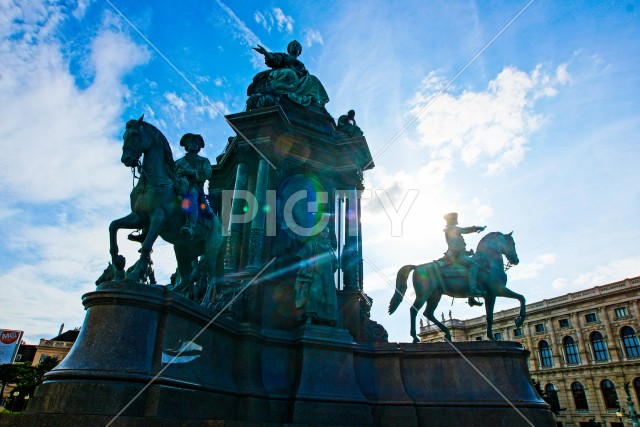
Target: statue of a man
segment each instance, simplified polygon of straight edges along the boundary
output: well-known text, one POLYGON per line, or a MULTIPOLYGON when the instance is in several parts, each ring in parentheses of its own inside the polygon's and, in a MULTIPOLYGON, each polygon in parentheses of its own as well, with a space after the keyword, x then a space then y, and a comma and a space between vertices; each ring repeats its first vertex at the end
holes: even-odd
POLYGON ((296 298, 296 308, 299 312, 299 319, 308 323, 316 323, 334 326, 337 318, 337 296, 334 277, 338 262, 330 243, 329 232, 326 227, 322 232, 310 238, 297 255, 301 260, 295 284, 296 298))
POLYGON ((204 182, 209 179, 211 172, 211 165, 208 159, 197 154, 204 146, 204 140, 202 135, 187 133, 180 139, 180 145, 185 148, 186 152, 185 156, 179 159, 175 163, 176 180, 178 181, 183 178, 180 191, 182 198, 182 207, 186 217, 186 223, 181 229, 181 234, 192 237, 194 233, 193 229, 196 224, 200 202, 201 200, 204 205, 204 210, 209 209, 205 201, 204 190, 204 182))
MULTIPOLYGON (((444 230, 448 249, 445 255, 445 261, 451 263, 458 263, 468 268, 469 272, 469 293, 471 297, 480 296, 485 296, 485 292, 481 291, 477 286, 478 265, 471 255, 474 252, 466 250, 466 244, 462 235, 481 231, 485 230, 486 226, 458 227, 458 213, 450 213, 443 216, 447 224, 444 230)), ((470 299, 470 305, 481 304, 476 302, 472 303, 473 299, 470 299)))
POLYGON ((360 128, 356 125, 355 116, 355 110, 349 110, 347 114, 339 117, 337 125, 337 130, 346 134, 349 137, 360 136, 364 135, 360 128))

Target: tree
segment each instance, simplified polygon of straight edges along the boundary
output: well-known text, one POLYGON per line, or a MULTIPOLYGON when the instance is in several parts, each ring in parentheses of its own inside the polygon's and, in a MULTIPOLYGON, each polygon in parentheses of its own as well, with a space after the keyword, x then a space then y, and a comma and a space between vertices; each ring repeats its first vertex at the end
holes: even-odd
POLYGON ((1 383, 0 398, 4 395, 6 385, 11 384, 15 384, 18 380, 21 374, 23 369, 21 365, 25 364, 0 364, 0 385, 1 383))
POLYGON ((57 366, 59 360, 54 357, 44 356, 36 366, 26 363, 18 363, 10 365, 0 365, 0 367, 5 366, 11 366, 6 369, 7 383, 3 383, 3 390, 5 384, 15 384, 14 392, 19 392, 18 396, 15 396, 11 406, 12 411, 21 410, 24 406, 25 396, 32 396, 37 386, 41 384, 44 378, 44 374, 57 366))

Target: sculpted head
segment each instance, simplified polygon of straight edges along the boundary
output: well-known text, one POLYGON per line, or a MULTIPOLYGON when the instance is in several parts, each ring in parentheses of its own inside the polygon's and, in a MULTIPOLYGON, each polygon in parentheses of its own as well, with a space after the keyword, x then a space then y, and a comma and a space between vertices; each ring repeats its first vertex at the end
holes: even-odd
POLYGON ((454 212, 446 214, 444 217, 443 217, 446 222, 448 226, 451 225, 457 225, 458 223, 458 214, 454 212))
POLYGON ((302 47, 300 43, 298 41, 294 40, 288 44, 287 51, 290 55, 296 58, 300 55, 302 51, 302 47))
POLYGON ((204 140, 202 136, 198 134, 186 133, 180 140, 180 146, 184 147, 187 152, 197 152, 204 147, 204 140))

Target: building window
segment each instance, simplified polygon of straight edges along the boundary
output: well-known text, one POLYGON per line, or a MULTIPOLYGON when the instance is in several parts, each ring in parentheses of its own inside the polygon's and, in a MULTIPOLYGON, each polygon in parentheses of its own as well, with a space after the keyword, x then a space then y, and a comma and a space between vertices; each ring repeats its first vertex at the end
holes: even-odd
POLYGON ((514 337, 518 337, 522 336, 522 332, 521 328, 517 328, 513 330, 514 337))
POLYGON ((545 328, 543 323, 539 324, 537 324, 535 325, 535 329, 536 333, 541 333, 545 332, 545 328))
POLYGON ((561 328, 568 328, 570 326, 569 321, 568 319, 561 319, 558 321, 560 329, 561 328))
POLYGON ((638 377, 633 380, 633 387, 635 391, 637 399, 640 401, 640 377, 638 377))
POLYGON ((614 310, 615 316, 616 318, 620 318, 627 317, 627 308, 625 307, 619 307, 614 310))
POLYGON ((546 367, 554 366, 553 365, 552 353, 547 341, 543 340, 539 343, 540 358, 541 366, 546 367))
POLYGON ((576 410, 580 411, 585 410, 589 410, 589 408, 585 392, 583 385, 579 382, 574 382, 571 386, 574 401, 576 410))
POLYGON ((560 407, 557 390, 553 384, 547 384, 545 387, 545 392, 547 399, 547 403, 551 404, 551 410, 555 412, 559 412, 561 408, 560 407))
POLYGON ((601 332, 596 331, 591 334, 591 341, 594 353, 595 361, 605 361, 609 359, 608 351, 607 348, 606 343, 603 338, 601 332))
POLYGON ((606 379, 601 382, 600 386, 605 404, 607 409, 619 409, 618 397, 614 385, 610 380, 606 379))
POLYGON ((598 321, 595 313, 589 313, 585 315, 585 319, 586 323, 590 323, 598 321))
POLYGON ((494 339, 497 340, 502 340, 502 334, 500 332, 496 332, 495 334, 494 332, 494 339))
POLYGON ((640 344, 637 336, 634 330, 630 326, 626 326, 622 328, 621 333, 622 340, 626 355, 630 358, 633 357, 640 357, 640 344))
POLYGON ((566 360, 568 364, 579 364, 580 362, 578 351, 577 347, 573 338, 568 336, 563 339, 563 345, 565 350, 566 360))

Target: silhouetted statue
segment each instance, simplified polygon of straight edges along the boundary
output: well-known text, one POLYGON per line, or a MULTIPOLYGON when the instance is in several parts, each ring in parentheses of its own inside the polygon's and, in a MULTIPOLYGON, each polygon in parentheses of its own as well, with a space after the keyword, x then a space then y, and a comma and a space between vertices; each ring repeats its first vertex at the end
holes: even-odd
POLYGON ((253 49, 264 56, 265 64, 272 69, 261 72, 256 75, 247 90, 248 99, 247 104, 247 110, 264 107, 277 104, 283 95, 293 102, 305 106, 323 107, 329 100, 327 93, 320 81, 314 76, 309 74, 303 63, 297 59, 303 50, 301 44, 294 40, 287 46, 287 53, 275 53, 267 51, 264 47, 259 45, 253 49))
MULTIPOLYGON (((468 269, 469 295, 473 297, 478 296, 485 296, 484 292, 477 288, 478 263, 472 257, 473 251, 466 251, 466 244, 462 235, 477 232, 481 232, 485 230, 486 226, 458 227, 458 213, 450 213, 443 216, 447 224, 444 230, 448 249, 443 259, 445 265, 460 264, 468 269)), ((471 305, 482 305, 471 298, 468 303, 471 305)))
POLYGON ((346 115, 341 115, 338 120, 337 126, 337 130, 342 133, 343 133, 348 137, 362 136, 363 134, 360 128, 356 125, 355 116, 355 111, 350 109, 346 115))
MULTIPOLYGON (((443 294, 456 298, 469 297, 467 276, 446 276, 439 265, 439 260, 425 264, 419 265, 405 265, 398 271, 396 282, 396 290, 390 302, 389 309, 390 315, 398 308, 406 293, 408 276, 413 270, 413 285, 416 292, 416 299, 411 308, 411 335, 415 342, 419 342, 416 332, 416 319, 418 312, 425 303, 427 304, 424 314, 426 318, 438 326, 445 334, 446 339, 451 340, 451 336, 448 328, 433 315, 443 294)), ((478 284, 486 291, 485 301, 486 305, 487 335, 491 340, 495 340, 492 329, 493 317, 493 311, 496 297, 500 296, 517 299, 520 303, 520 314, 515 320, 516 327, 521 327, 526 317, 525 297, 506 288, 507 279, 503 257, 504 254, 510 264, 517 265, 519 261, 516 251, 512 233, 506 234, 498 232, 492 232, 483 237, 478 245, 475 257, 479 264, 478 284)))
MULTIPOLYGON (((208 282, 202 305, 209 306, 215 296, 217 280, 222 279, 223 271, 220 254, 224 240, 221 223, 218 217, 212 215, 199 218, 193 230, 193 237, 186 236, 180 232, 185 222, 185 216, 180 204, 176 202, 178 195, 176 189, 176 169, 170 146, 166 138, 157 128, 141 119, 128 121, 124 135, 121 161, 125 166, 138 169, 140 177, 130 196, 131 213, 112 222, 109 227, 111 261, 117 267, 119 252, 117 241, 117 232, 121 229, 142 229, 144 239, 140 251, 140 257, 133 270, 125 275, 128 280, 139 282, 143 279, 151 261, 150 256, 154 243, 159 236, 173 245, 181 279, 190 277, 192 270, 192 261, 204 255, 208 282)), ((118 269, 120 275, 123 271, 118 269)))
POLYGON ((322 232, 310 238, 297 255, 301 260, 295 284, 296 296, 296 307, 299 312, 299 320, 309 323, 316 323, 334 326, 337 318, 337 296, 334 278, 334 273, 337 268, 337 259, 330 244, 329 231, 325 228, 322 232))
MULTIPOLYGON (((186 155, 175 162, 176 168, 176 180, 179 187, 179 192, 182 197, 182 208, 185 213, 186 219, 185 225, 180 229, 180 233, 192 239, 194 231, 193 230, 196 223, 199 211, 206 211, 209 209, 204 192, 204 182, 209 179, 211 172, 211 165, 208 159, 197 154, 204 146, 204 138, 200 135, 187 133, 180 139, 180 144, 187 151, 186 155)), ((212 212, 208 212, 210 216, 212 212)))

